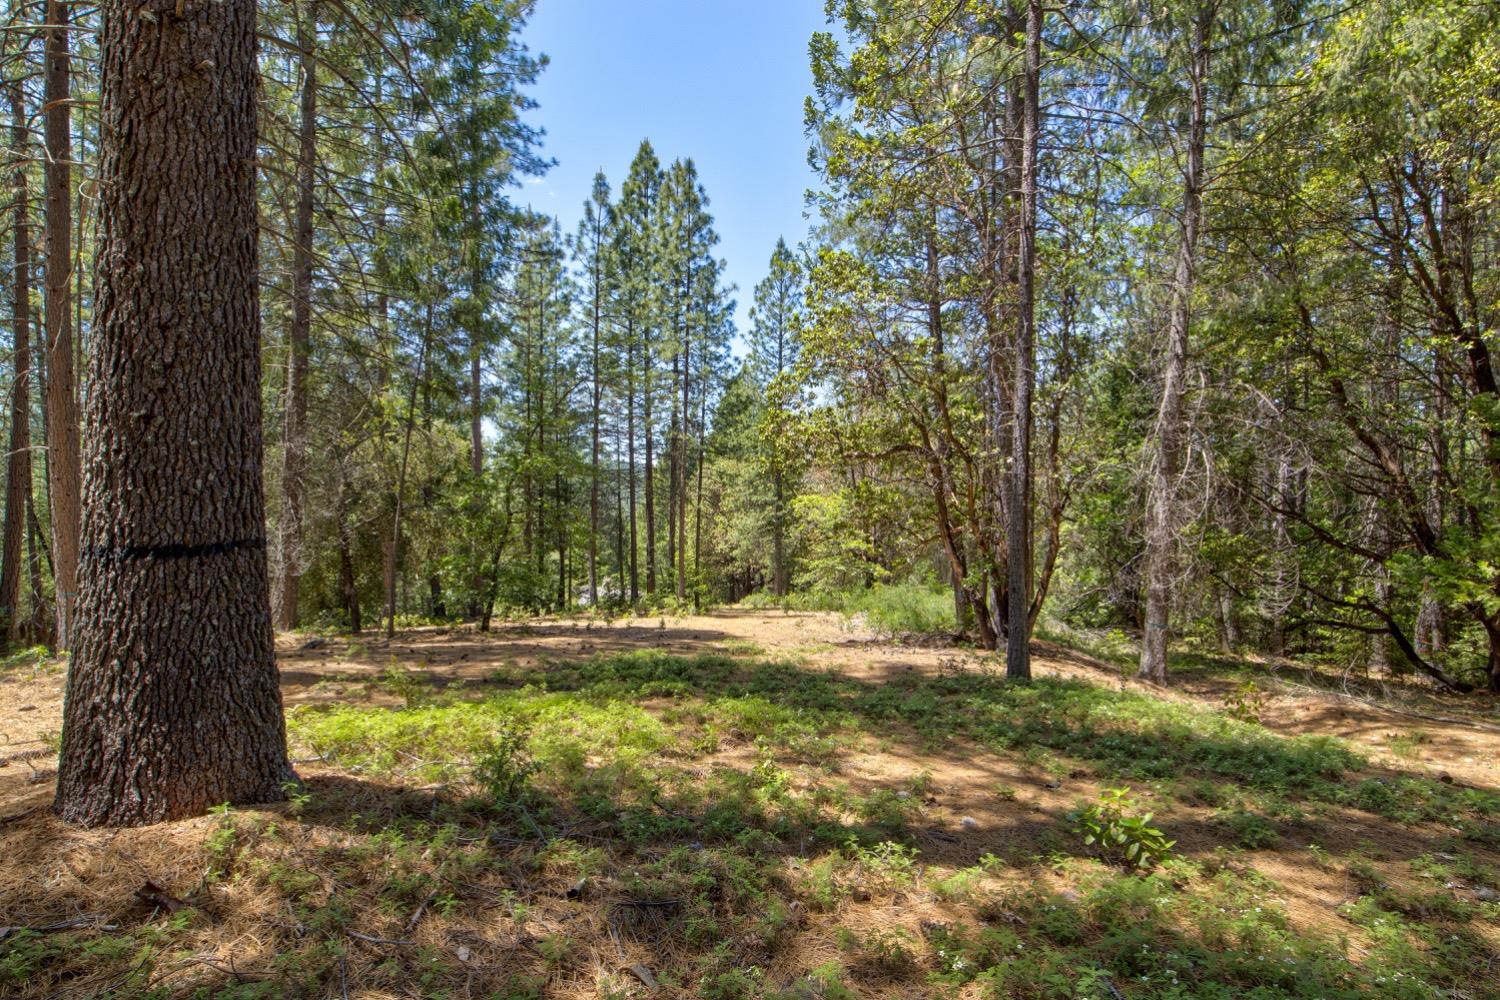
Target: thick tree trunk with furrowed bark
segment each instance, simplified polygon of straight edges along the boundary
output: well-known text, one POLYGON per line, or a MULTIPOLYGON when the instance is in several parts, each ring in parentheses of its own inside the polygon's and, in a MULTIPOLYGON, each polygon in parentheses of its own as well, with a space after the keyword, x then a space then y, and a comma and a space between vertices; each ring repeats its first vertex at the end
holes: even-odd
POLYGON ((263 493, 255 183, 257 78, 254 0, 108 0, 103 6, 101 53, 100 237, 91 372, 78 626, 67 686, 56 808, 66 820, 86 825, 137 825, 193 815, 217 804, 276 800, 294 777, 287 756, 269 607, 263 493))

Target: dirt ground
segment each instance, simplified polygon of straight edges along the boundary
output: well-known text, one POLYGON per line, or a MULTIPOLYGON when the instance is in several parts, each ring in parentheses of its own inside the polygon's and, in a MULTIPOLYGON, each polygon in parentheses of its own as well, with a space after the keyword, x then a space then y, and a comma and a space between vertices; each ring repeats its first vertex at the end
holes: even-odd
MULTIPOLYGON (((907 672, 936 673, 999 669, 994 658, 955 645, 915 646, 884 640, 843 616, 822 612, 721 612, 677 618, 543 619, 499 625, 487 634, 472 627, 404 629, 391 641, 378 632, 355 638, 285 634, 278 639, 278 659, 286 705, 337 702, 395 663, 423 673, 436 685, 483 685, 498 666, 528 669, 630 649, 655 649, 681 655, 727 651, 796 659, 806 666, 874 682, 907 672)), ((1315 733, 1347 739, 1374 758, 1480 787, 1500 787, 1500 699, 1483 695, 1442 699, 1426 690, 1422 715, 1301 686, 1285 692, 1268 684, 1261 722, 1280 733, 1315 733), (1421 744, 1403 754, 1391 748, 1421 729, 1421 744)), ((0 808, 32 799, 51 774, 44 738, 62 725, 63 671, 44 665, 0 680, 0 808)), ((1075 678, 1152 692, 1153 696, 1217 706, 1228 686, 1206 682, 1161 691, 1125 677, 1109 664, 1050 643, 1036 642, 1032 654, 1033 675, 1075 678)))
MULTIPOLYGON (((873 684, 914 672, 931 675, 1004 669, 994 658, 948 645, 918 646, 886 641, 836 614, 729 611, 694 616, 619 620, 547 619, 508 623, 485 635, 469 627, 412 629, 394 637, 281 635, 277 648, 287 706, 328 703, 399 704, 399 698, 371 683, 396 663, 437 687, 484 687, 500 669, 544 677, 549 666, 616 651, 650 648, 677 654, 713 652, 795 660, 806 670, 832 672, 873 684)), ((195 851, 215 822, 208 817, 136 831, 80 831, 63 826, 50 813, 64 678, 60 665, 43 663, 0 674, 0 924, 37 926, 68 921, 114 921, 143 903, 136 887, 146 882, 188 894, 170 866, 195 851), (71 912, 30 912, 41 891, 68 884, 71 912)), ((866 743, 841 763, 841 778, 856 789, 893 787, 920 771, 931 778, 917 836, 925 862, 957 869, 1056 823, 1076 801, 1097 795, 1101 787, 1085 774, 1060 775, 1029 766, 1020 758, 947 746, 916 755, 907 741, 866 743)), ((1495 701, 1484 696, 1445 699, 1421 690, 1396 709, 1267 679, 1260 715, 1265 725, 1282 733, 1338 735, 1364 752, 1373 766, 1491 791, 1500 789, 1500 728, 1495 701)), ((1348 876, 1320 865, 1298 844, 1253 854, 1256 869, 1284 886, 1283 903, 1295 923, 1319 924, 1353 892, 1348 876)), ((1321 846, 1336 853, 1356 846, 1409 860, 1425 850, 1426 832, 1347 810, 1321 846)), ((1038 642, 1032 667, 1037 675, 1085 679, 1095 684, 1136 686, 1111 666, 1061 647, 1038 642)), ((252 922, 239 921, 244 940, 228 943, 205 935, 194 963, 215 970, 236 953, 243 968, 261 959, 252 922)), ((1172 813, 1172 830, 1188 853, 1214 842, 1208 810, 1181 806, 1172 813)), ((1156 695, 1221 707, 1226 685, 1201 680, 1156 695)), ((345 777, 319 760, 300 759, 297 767, 308 781, 329 787, 345 777)), ((808 937, 791 948, 785 960, 812 963, 830 948, 824 938, 808 937)), ((845 927, 879 926, 890 914, 856 909, 841 916, 845 927)), ((902 919, 935 919, 943 908, 929 900, 922 908, 908 901, 902 919)), ((701 766, 749 766, 731 750, 701 766)))

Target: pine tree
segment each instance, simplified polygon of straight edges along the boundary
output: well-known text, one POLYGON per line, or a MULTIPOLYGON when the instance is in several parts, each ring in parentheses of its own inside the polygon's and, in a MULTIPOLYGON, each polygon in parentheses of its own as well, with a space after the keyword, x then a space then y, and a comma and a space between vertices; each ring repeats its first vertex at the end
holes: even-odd
POLYGON ((255 181, 256 114, 255 5, 248 0, 189 7, 187 30, 167 31, 174 4, 160 0, 145 8, 113 2, 104 7, 102 118, 107 143, 101 165, 102 240, 91 383, 85 519, 91 543, 82 560, 77 639, 69 670, 56 805, 64 819, 86 825, 133 825, 192 815, 223 802, 275 801, 293 775, 287 756, 270 617, 262 493, 255 181), (216 58, 206 66, 196 39, 213 38, 216 58), (213 73, 214 87, 201 86, 203 73, 213 73))

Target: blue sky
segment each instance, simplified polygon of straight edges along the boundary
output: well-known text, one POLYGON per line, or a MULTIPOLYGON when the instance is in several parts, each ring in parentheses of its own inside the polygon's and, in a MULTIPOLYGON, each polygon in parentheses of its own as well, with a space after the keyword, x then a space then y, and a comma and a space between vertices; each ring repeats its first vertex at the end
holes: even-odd
POLYGON ((802 127, 803 98, 812 90, 806 47, 811 33, 824 28, 821 0, 541 0, 523 37, 532 50, 552 59, 532 93, 540 105, 530 120, 546 129, 545 153, 558 161, 544 178, 534 179, 516 195, 537 210, 558 216, 566 233, 575 229, 597 168, 605 170, 615 197, 641 139, 650 138, 663 165, 678 157, 691 157, 697 165, 721 239, 717 254, 727 261, 727 278, 737 285, 738 326, 744 334, 753 287, 761 279, 778 235, 795 245, 807 232, 803 194, 815 181, 806 164, 806 143, 802 127))

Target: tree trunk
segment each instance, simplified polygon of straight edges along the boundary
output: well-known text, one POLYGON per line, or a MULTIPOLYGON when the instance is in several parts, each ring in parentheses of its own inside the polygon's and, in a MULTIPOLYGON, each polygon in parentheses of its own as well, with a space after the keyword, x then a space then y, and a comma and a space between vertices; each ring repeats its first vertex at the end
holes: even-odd
POLYGON ((649 342, 643 346, 643 412, 644 434, 644 474, 646 545, 645 549, 646 563, 646 589, 649 597, 654 597, 657 589, 656 573, 654 471, 653 467, 652 380, 651 348, 649 342))
POLYGON ((1228 588, 1221 585, 1215 588, 1215 604, 1220 650, 1224 656, 1234 656, 1239 648, 1239 639, 1232 594, 1228 588))
POLYGON ((430 301, 426 307, 422 339, 410 393, 397 481, 395 485, 393 524, 385 552, 384 580, 386 604, 386 635, 388 639, 394 638, 397 606, 397 587, 404 507, 404 488, 408 470, 412 437, 415 425, 417 396, 424 377, 426 360, 432 335, 433 308, 430 301))
POLYGON ((678 444, 681 436, 678 421, 678 400, 677 389, 680 371, 680 354, 674 352, 672 366, 672 379, 668 389, 671 402, 671 415, 669 421, 666 456, 668 469, 667 515, 668 529, 666 557, 666 571, 675 582, 676 571, 677 519, 678 482, 680 473, 678 461, 678 444))
POLYGON ((68 649, 77 596, 80 506, 79 422, 70 309, 72 278, 71 223, 71 169, 70 60, 68 31, 69 5, 63 0, 48 0, 44 82, 46 159, 44 172, 46 213, 46 277, 44 303, 48 374, 46 394, 49 492, 53 535, 53 567, 56 598, 58 647, 68 649))
POLYGON ((616 578, 612 597, 616 603, 623 597, 626 575, 624 544, 625 529, 624 514, 624 496, 623 469, 620 457, 618 437, 616 437, 613 452, 613 459, 615 467, 615 554, 616 578))
POLYGON ((785 551, 785 500, 783 478, 783 473, 779 461, 773 473, 773 501, 775 505, 772 522, 773 562, 773 592, 778 598, 786 596, 788 588, 785 551))
POLYGON ((676 596, 680 606, 686 599, 686 545, 688 482, 688 453, 690 401, 690 389, 691 333, 688 324, 684 321, 683 332, 682 402, 682 414, 678 429, 676 471, 678 494, 676 509, 678 521, 677 532, 678 545, 675 579, 676 596))
POLYGON ((86 519, 90 545, 82 557, 77 638, 68 678, 56 806, 65 820, 90 826, 143 824, 194 815, 216 804, 275 801, 295 776, 288 761, 269 607, 263 498, 255 163, 258 80, 254 0, 191 5, 176 15, 175 0, 109 0, 102 9, 100 243, 90 395, 86 519))
POLYGON ((1151 458, 1145 526, 1145 616, 1138 677, 1162 685, 1167 680, 1167 654, 1176 567, 1177 480, 1181 472, 1186 435, 1184 397, 1194 284, 1201 222, 1206 134, 1207 81, 1210 65, 1211 5, 1204 3, 1197 12, 1189 76, 1190 108, 1180 236, 1170 303, 1162 393, 1156 420, 1154 450, 1151 458))
POLYGON ((306 487, 307 414, 313 260, 312 253, 317 121, 316 47, 317 43, 317 4, 314 0, 305 14, 298 15, 297 36, 302 75, 292 271, 293 315, 288 337, 287 378, 284 427, 283 492, 279 532, 281 578, 276 605, 279 629, 290 630, 297 626, 302 554, 303 515, 306 487))
POLYGON ((1484 624, 1486 632, 1488 645, 1487 670, 1487 685, 1489 692, 1500 693, 1500 619, 1492 616, 1484 624))
POLYGON ((30 595, 30 630, 33 641, 46 645, 51 639, 51 631, 55 622, 46 605, 43 583, 42 563, 47 558, 48 548, 35 511, 34 494, 29 492, 25 499, 25 515, 27 527, 27 566, 30 595))
POLYGON ((598 546, 600 499, 599 464, 600 458, 600 416, 601 406, 600 351, 602 276, 600 272, 601 250, 597 228, 593 252, 593 301, 591 359, 591 434, 588 568, 588 591, 590 608, 596 608, 599 602, 598 571, 598 546))
POLYGON ((340 590, 351 632, 355 634, 360 633, 362 627, 361 612, 353 555, 353 537, 349 521, 349 500, 347 476, 343 463, 347 461, 346 456, 340 455, 336 457, 339 464, 335 503, 335 515, 339 562, 340 590))
POLYGON ((25 149, 29 146, 23 94, 19 84, 11 88, 12 138, 17 163, 14 177, 13 342, 13 380, 4 521, 3 559, 0 563, 0 612, 5 615, 5 637, 13 643, 21 633, 20 601, 23 547, 26 534, 26 515, 32 487, 30 441, 30 231, 25 149))
POLYGON ((629 490, 628 510, 629 522, 629 599, 632 606, 639 602, 638 531, 635 408, 634 363, 634 338, 633 329, 627 328, 627 370, 629 374, 627 381, 627 455, 629 490))
POLYGON ((1006 533, 1008 577, 1007 652, 1007 678, 1030 679, 1030 608, 1032 589, 1031 515, 1033 485, 1031 471, 1031 410, 1035 341, 1035 293, 1039 108, 1040 44, 1042 13, 1040 0, 1029 0, 1027 7, 1026 48, 1023 90, 1021 192, 1018 268, 1017 337, 1015 357, 1010 485, 1011 508, 1006 533))
MULTIPOLYGON (((700 409, 698 427, 697 458, 697 480, 694 519, 694 575, 696 588, 702 580, 701 565, 703 522, 703 497, 706 461, 707 405, 708 400, 707 371, 705 366, 704 383, 700 396, 700 409)), ((699 606, 699 591, 695 588, 694 605, 695 611, 699 606)), ((706 345, 703 356, 707 357, 706 345)))
POLYGON ((571 608, 568 584, 569 575, 566 514, 567 504, 562 476, 559 474, 554 477, 554 496, 556 501, 558 569, 558 588, 556 604, 560 612, 565 612, 571 608))
POLYGON ((469 448, 470 472, 476 480, 483 476, 484 468, 483 439, 482 427, 483 405, 482 362, 481 346, 476 332, 470 348, 469 394, 470 408, 470 435, 469 448))

